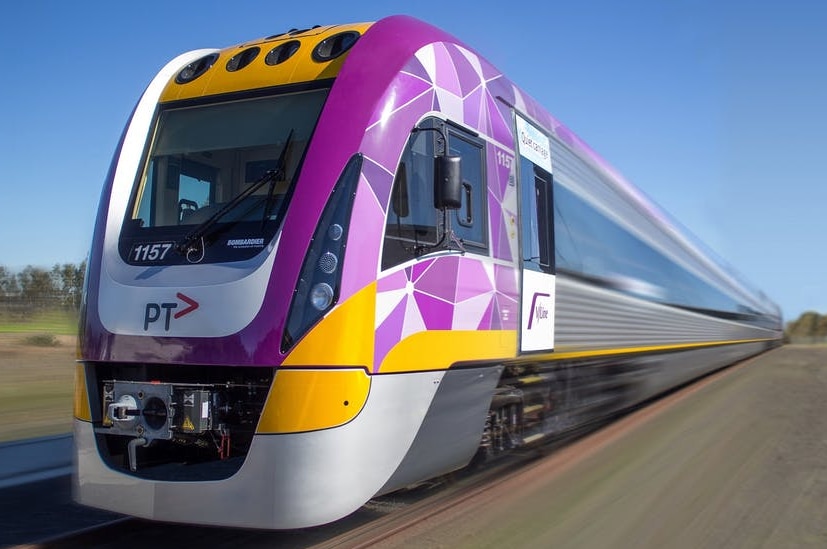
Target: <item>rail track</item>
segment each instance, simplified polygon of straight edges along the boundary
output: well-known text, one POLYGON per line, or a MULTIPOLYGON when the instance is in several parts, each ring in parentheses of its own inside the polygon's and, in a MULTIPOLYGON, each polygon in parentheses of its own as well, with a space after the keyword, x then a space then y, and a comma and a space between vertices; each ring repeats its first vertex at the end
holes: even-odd
POLYGON ((15 486, 70 474, 71 470, 71 459, 72 439, 70 434, 51 436, 0 443, 0 490, 15 486))
POLYGON ((169 524, 119 517, 97 525, 73 530, 34 541, 28 547, 69 549, 93 547, 127 549, 131 547, 144 548, 155 543, 159 546, 175 546, 196 541, 199 547, 242 547, 326 548, 369 547, 393 536, 430 517, 478 495, 505 479, 515 471, 527 466, 543 456, 543 452, 532 451, 508 456, 488 466, 471 471, 464 471, 386 496, 375 498, 354 514, 340 521, 324 526, 293 531, 273 532, 169 524))

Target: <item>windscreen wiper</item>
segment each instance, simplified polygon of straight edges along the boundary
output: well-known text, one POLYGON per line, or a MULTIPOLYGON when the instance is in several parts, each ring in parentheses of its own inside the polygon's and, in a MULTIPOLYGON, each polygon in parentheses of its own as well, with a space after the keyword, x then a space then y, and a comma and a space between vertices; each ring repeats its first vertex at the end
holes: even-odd
POLYGON ((194 229, 176 246, 176 250, 186 256, 192 249, 193 244, 209 234, 211 230, 218 221, 264 185, 270 183, 265 210, 265 214, 269 215, 268 211, 276 183, 280 178, 284 179, 287 149, 291 143, 294 130, 291 129, 274 169, 267 171, 247 189, 240 193, 194 229))
MULTIPOLYGON (((274 202, 273 198, 275 193, 276 183, 279 178, 273 177, 269 179, 270 182, 266 198, 262 219, 262 230, 272 211, 274 202)), ((286 140, 283 148, 277 161, 275 170, 278 174, 279 171, 284 172, 286 165, 286 159, 287 153, 292 141, 294 131, 292 128, 286 140)))

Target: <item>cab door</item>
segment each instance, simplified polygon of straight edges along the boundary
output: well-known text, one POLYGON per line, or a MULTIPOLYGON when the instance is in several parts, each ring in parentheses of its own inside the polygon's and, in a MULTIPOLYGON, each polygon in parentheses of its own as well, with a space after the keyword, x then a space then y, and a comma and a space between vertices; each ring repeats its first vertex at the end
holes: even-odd
POLYGON ((515 112, 515 124, 519 157, 518 170, 518 179, 520 202, 520 231, 521 253, 520 263, 521 281, 521 317, 520 352, 546 352, 554 350, 555 316, 555 271, 552 168, 550 149, 551 142, 549 135, 515 112))

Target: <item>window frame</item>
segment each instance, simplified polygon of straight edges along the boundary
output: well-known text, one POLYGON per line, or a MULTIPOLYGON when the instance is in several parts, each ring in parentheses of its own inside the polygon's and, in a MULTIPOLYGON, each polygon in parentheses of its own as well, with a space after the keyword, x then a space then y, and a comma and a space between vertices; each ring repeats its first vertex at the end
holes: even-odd
POLYGON ((461 157, 461 177, 463 188, 466 189, 466 183, 472 188, 470 193, 463 192, 461 198, 462 204, 460 208, 450 213, 452 221, 451 227, 455 235, 461 239, 464 247, 471 248, 472 253, 487 255, 489 247, 488 220, 488 191, 486 164, 486 144, 477 134, 473 134, 447 121, 445 130, 448 140, 447 146, 449 155, 452 151, 452 137, 471 146, 479 151, 479 187, 475 193, 473 182, 468 180, 465 176, 467 163, 465 157, 461 157), (453 222, 464 229, 474 229, 473 232, 481 236, 481 240, 469 240, 462 237, 459 230, 455 227, 453 222), (471 223, 467 225, 460 220, 460 215, 469 210, 466 200, 466 194, 471 196, 471 223), (474 222, 478 221, 473 217, 474 194, 479 205, 479 226, 474 222))
MULTIPOLYGON (((275 100, 289 96, 308 94, 322 94, 317 114, 308 127, 306 143, 293 169, 289 171, 288 184, 280 202, 267 221, 238 219, 228 217, 215 224, 215 229, 207 240, 202 260, 196 262, 206 264, 245 261, 257 256, 265 247, 237 247, 223 244, 235 238, 262 237, 265 243, 271 241, 281 226, 288 211, 298 178, 301 172, 305 157, 315 136, 315 132, 332 86, 332 79, 326 79, 308 84, 269 87, 256 90, 228 94, 219 98, 213 96, 177 101, 161 105, 154 114, 149 137, 145 143, 138 171, 137 170, 118 238, 118 250, 123 262, 132 265, 149 265, 147 261, 137 261, 131 256, 135 246, 156 243, 178 243, 192 230, 193 226, 179 222, 172 224, 158 224, 159 192, 169 191, 168 181, 157 167, 148 178, 150 164, 155 156, 161 157, 170 155, 157 155, 156 144, 158 140, 163 115, 170 111, 206 107, 217 107, 234 103, 275 100), (151 217, 150 225, 145 225, 135 216, 146 208, 140 202, 148 196, 149 201, 146 207, 151 217)), ((181 254, 167 254, 163 260, 150 263, 160 265, 184 265, 190 262, 181 254)), ((224 197, 218 197, 215 183, 210 190, 211 203, 216 203, 224 197)), ((241 181, 242 187, 248 185, 250 181, 241 181)))
POLYGON ((521 259, 523 268, 550 274, 556 274, 555 217, 556 205, 554 195, 554 175, 534 163, 531 159, 521 156, 519 165, 520 175, 521 259), (532 255, 536 248, 537 255, 532 255))
POLYGON ((487 163, 486 154, 486 142, 475 133, 451 121, 430 115, 420 121, 405 144, 392 183, 383 235, 383 251, 381 259, 381 270, 387 270, 411 260, 433 252, 443 252, 447 249, 488 256, 490 247, 487 163), (432 213, 433 223, 428 225, 427 235, 434 235, 433 241, 423 242, 414 237, 404 235, 413 233, 412 227, 419 226, 415 224, 403 225, 394 210, 394 203, 401 194, 398 187, 404 169, 408 192, 406 200, 410 218, 412 209, 410 205, 410 184, 417 174, 413 169, 412 153, 415 139, 428 139, 428 150, 432 152, 434 159, 439 155, 451 151, 452 140, 456 140, 479 152, 478 182, 472 181, 464 176, 467 159, 462 155, 462 182, 470 187, 472 221, 467 226, 459 221, 463 211, 469 211, 465 191, 463 195, 461 209, 454 211, 447 210, 445 215, 438 209, 433 207, 434 173, 433 169, 426 170, 428 177, 418 179, 424 182, 424 192, 419 193, 420 197, 426 196, 429 201, 418 213, 428 210, 432 213), (461 239, 463 250, 456 250, 456 241, 447 230, 452 230, 454 236, 461 239), (474 216, 473 209, 478 209, 479 220, 474 216), (472 237, 466 241, 461 233, 472 237), (474 230, 472 235, 467 234, 470 227, 474 230), (479 205, 475 208, 475 199, 479 205), (404 248, 400 252, 399 245, 404 248))

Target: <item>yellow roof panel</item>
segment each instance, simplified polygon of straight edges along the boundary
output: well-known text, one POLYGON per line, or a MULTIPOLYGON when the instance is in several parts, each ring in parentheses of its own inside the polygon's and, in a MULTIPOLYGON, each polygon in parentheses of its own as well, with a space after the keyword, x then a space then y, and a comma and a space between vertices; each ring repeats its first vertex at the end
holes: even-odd
POLYGON ((179 85, 172 77, 161 96, 161 102, 166 102, 268 87, 301 83, 333 78, 337 75, 344 61, 347 57, 347 52, 329 61, 318 61, 313 59, 312 52, 317 45, 324 40, 340 33, 348 31, 357 31, 361 36, 373 23, 358 23, 360 24, 340 25, 314 28, 302 32, 286 33, 249 42, 220 50, 218 58, 205 73, 191 81, 179 85), (283 62, 275 65, 266 65, 265 60, 268 53, 278 46, 291 41, 300 42, 297 52, 283 62), (235 71, 227 71, 227 64, 235 55, 258 46, 259 51, 255 58, 247 65, 235 71))

